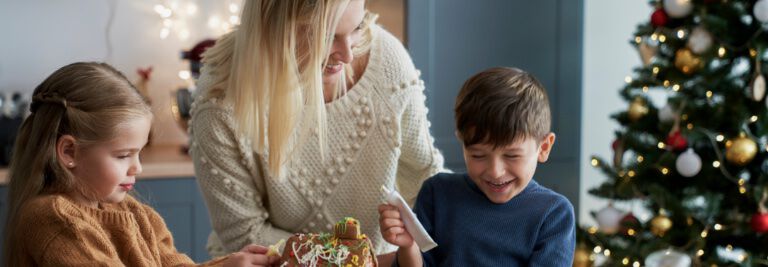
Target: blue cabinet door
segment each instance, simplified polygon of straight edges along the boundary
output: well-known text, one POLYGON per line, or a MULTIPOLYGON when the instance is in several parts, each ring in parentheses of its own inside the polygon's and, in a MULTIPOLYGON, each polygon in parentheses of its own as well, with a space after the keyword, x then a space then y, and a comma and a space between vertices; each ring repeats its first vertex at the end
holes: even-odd
POLYGON ((194 177, 157 180, 139 180, 136 184, 136 195, 138 199, 154 208, 163 218, 173 236, 176 247, 179 251, 188 255, 196 262, 203 262, 210 258, 205 248, 211 228, 208 214, 194 177))

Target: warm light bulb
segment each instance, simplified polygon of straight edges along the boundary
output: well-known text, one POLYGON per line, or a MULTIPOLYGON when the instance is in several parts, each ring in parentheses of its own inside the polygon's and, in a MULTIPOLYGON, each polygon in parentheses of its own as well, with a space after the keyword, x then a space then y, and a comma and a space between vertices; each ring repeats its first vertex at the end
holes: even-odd
POLYGON ((713 96, 713 92, 711 91, 707 91, 706 93, 706 97, 709 98, 711 98, 713 96))
POLYGON ((657 145, 657 146, 659 149, 663 149, 665 148, 665 144, 663 142, 659 142, 657 145))
POLYGON ((708 236, 708 232, 709 231, 706 230, 702 231, 700 235, 702 238, 706 238, 708 236))
POLYGON ((640 155, 638 155, 637 158, 637 162, 640 163, 644 161, 644 157, 640 155))
POLYGON ((696 254, 698 256, 702 256, 704 254, 704 250, 700 249, 699 249, 696 254))
POLYGON ((642 38, 640 36, 636 36, 635 38, 635 42, 638 44, 640 44, 642 42, 642 38))
POLYGON ((677 31, 677 36, 679 39, 683 39, 685 36, 685 31, 681 29, 677 31))
POLYGON ((712 166, 716 168, 720 167, 720 165, 721 165, 719 161, 713 161, 712 166))
POLYGON ((655 74, 658 74, 660 70, 660 68, 658 67, 653 67, 652 71, 654 75, 655 74))
POLYGON ((714 229, 720 231, 718 230, 722 230, 723 226, 720 224, 715 224, 714 227, 714 229))
POLYGON ((669 173, 669 169, 665 167, 664 166, 661 170, 662 174, 667 175, 669 173))
POLYGON ((750 122, 756 122, 758 120, 758 116, 754 115, 750 117, 750 122))
POLYGON ((628 76, 626 76, 624 80, 625 82, 629 84, 630 83, 632 82, 632 77, 628 76))
POLYGON ((660 35, 658 39, 660 40, 658 41, 664 43, 666 40, 666 36, 664 35, 660 35))
POLYGON ((725 56, 726 50, 725 48, 721 46, 718 50, 718 56, 722 58, 723 57, 725 56))
POLYGON ((724 140, 724 136, 722 134, 718 134, 716 137, 716 139, 718 142, 722 142, 724 140))
POLYGON ((602 250, 601 246, 595 246, 593 250, 595 253, 600 253, 602 250))
POLYGON ((680 86, 679 84, 675 84, 674 86, 673 84, 673 90, 676 92, 680 90, 680 86))
POLYGON ((625 257, 625 258, 622 259, 622 264, 624 265, 628 265, 629 261, 629 259, 625 257))

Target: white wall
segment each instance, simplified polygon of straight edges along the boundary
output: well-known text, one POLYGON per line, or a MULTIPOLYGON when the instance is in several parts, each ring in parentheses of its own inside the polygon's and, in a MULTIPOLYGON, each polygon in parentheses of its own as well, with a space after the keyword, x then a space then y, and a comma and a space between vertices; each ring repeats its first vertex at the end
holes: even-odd
MULTIPOLYGON (((624 82, 624 77, 632 74, 632 69, 641 64, 639 56, 635 48, 629 44, 638 23, 649 20, 652 10, 647 1, 629 0, 585 0, 584 48, 583 61, 582 133, 580 162, 581 166, 581 186, 579 214, 579 223, 583 225, 597 225, 588 212, 602 209, 607 203, 588 194, 588 190, 597 186, 605 180, 604 174, 589 164, 593 154, 608 160, 612 159, 613 153, 610 147, 614 139, 614 131, 618 128, 618 124, 609 118, 610 114, 627 108, 628 104, 619 97, 618 93, 624 82)), ((624 210, 631 208, 624 206, 624 210)))
POLYGON ((60 67, 76 61, 104 61, 114 66, 134 82, 138 79, 136 68, 153 66, 154 70, 148 85, 156 115, 153 143, 181 144, 186 142, 186 136, 172 119, 170 111, 170 96, 173 91, 186 83, 178 77, 178 71, 188 69, 188 63, 180 59, 180 50, 186 50, 204 38, 216 37, 224 31, 211 29, 206 25, 209 14, 220 13, 228 16, 227 6, 231 1, 206 0, 197 2, 199 12, 187 21, 190 31, 189 39, 183 40, 172 34, 164 40, 159 37, 163 19, 152 9, 156 4, 171 2, 158 0, 74 0, 64 1, 42 0, 2 0, 0 4, 0 87, 0 93, 20 91, 30 94, 43 79, 60 67), (107 36, 110 7, 115 7, 112 23, 107 36), (108 38, 111 43, 111 50, 108 49, 108 38))

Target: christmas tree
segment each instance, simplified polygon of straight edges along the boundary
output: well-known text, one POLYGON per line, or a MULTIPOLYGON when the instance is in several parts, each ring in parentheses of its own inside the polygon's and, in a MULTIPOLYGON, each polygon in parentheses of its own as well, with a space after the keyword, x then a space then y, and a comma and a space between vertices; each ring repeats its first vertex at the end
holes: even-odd
POLYGON ((665 0, 650 2, 655 8, 648 22, 640 24, 630 42, 637 47, 643 63, 628 76, 619 95, 628 102, 628 109, 611 115, 620 124, 613 146, 615 154, 612 159, 592 158, 591 164, 605 173, 607 181, 590 190, 590 194, 619 203, 635 203, 651 213, 647 221, 637 220, 632 210, 620 210, 610 205, 592 213, 599 225, 580 230, 574 266, 590 266, 596 258, 606 266, 768 266, 768 113, 764 73, 768 66, 768 0, 665 0))

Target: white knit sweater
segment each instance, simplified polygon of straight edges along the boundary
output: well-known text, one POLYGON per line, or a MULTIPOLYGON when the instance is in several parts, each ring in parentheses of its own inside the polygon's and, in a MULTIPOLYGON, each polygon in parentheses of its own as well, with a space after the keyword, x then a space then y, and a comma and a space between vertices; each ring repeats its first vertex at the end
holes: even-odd
MULTIPOLYGON (((362 231, 370 237, 378 254, 394 251, 394 247, 384 241, 379 230, 377 206, 386 200, 380 186, 396 187, 406 199, 414 199, 424 180, 443 169, 443 157, 435 147, 430 132, 425 103, 424 84, 402 44, 389 33, 378 26, 374 26, 374 37, 368 64, 361 78, 346 95, 326 105, 328 131, 329 157, 322 161, 316 137, 308 138, 287 166, 287 178, 280 181, 267 174, 265 157, 251 150, 250 141, 235 132, 232 106, 221 99, 204 100, 200 96, 193 107, 191 125, 191 154, 194 161, 196 176, 207 205, 214 232, 209 240, 208 250, 213 256, 235 251, 249 243, 269 245, 298 232, 329 232, 333 224, 344 217, 353 217, 361 221, 362 231)), ((199 82, 200 91, 204 91, 210 80, 205 71, 199 82)))

